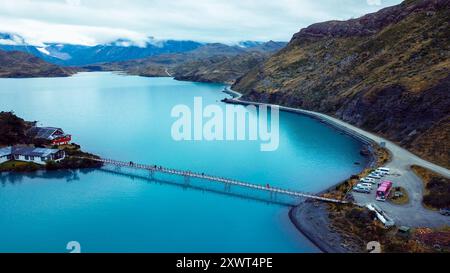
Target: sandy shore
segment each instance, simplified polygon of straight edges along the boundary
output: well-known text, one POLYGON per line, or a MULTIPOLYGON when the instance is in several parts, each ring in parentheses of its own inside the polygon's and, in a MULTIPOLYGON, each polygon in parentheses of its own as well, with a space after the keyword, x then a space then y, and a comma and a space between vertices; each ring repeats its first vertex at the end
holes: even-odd
POLYGON ((328 253, 355 253, 359 251, 357 246, 346 245, 341 235, 332 228, 329 223, 328 213, 326 204, 315 201, 306 201, 291 209, 289 213, 290 220, 303 235, 314 244, 323 252, 328 253))

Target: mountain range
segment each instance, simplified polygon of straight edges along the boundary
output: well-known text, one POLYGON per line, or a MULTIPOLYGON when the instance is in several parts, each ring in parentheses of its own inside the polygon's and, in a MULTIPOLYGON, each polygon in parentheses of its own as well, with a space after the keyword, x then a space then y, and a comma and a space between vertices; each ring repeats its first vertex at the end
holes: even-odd
POLYGON ((251 49, 255 51, 270 51, 274 45, 279 49, 278 44, 283 46, 287 43, 277 43, 275 42, 267 43, 251 41, 246 41, 233 45, 228 45, 216 43, 202 43, 194 41, 158 40, 151 38, 143 45, 137 45, 132 41, 124 39, 119 39, 109 43, 92 46, 52 43, 45 44, 38 46, 27 43, 24 38, 19 35, 7 33, 0 33, 0 49, 6 51, 18 51, 25 52, 40 58, 50 63, 62 66, 84 66, 102 63, 109 63, 148 58, 161 55, 180 54, 203 48, 195 54, 200 52, 207 57, 220 54, 229 55, 233 55, 241 53, 247 49, 251 49))
POLYGON ((204 82, 211 82, 232 83, 255 66, 285 46, 287 43, 270 41, 263 43, 252 42, 250 46, 233 45, 233 46, 217 43, 206 44, 201 46, 194 50, 182 53, 164 54, 146 58, 119 62, 103 63, 82 67, 90 71, 116 71, 118 70, 127 72, 129 74, 152 77, 172 75, 179 80, 186 80, 204 82))
MULTIPOLYGON (((259 62, 283 47, 288 43, 271 41, 267 42, 245 41, 232 45, 217 43, 203 43, 192 41, 181 41, 171 40, 161 41, 151 38, 143 45, 137 45, 130 40, 120 39, 109 43, 92 46, 65 44, 49 43, 38 46, 27 43, 24 38, 16 34, 0 33, 0 51, 9 52, 15 56, 22 56, 15 61, 16 67, 27 67, 31 65, 35 68, 41 66, 46 72, 50 64, 61 66, 60 71, 124 71, 130 74, 152 77, 173 75, 178 79, 204 81, 208 82, 215 81, 233 83, 235 79, 243 75, 251 69, 255 63, 259 62), (225 61, 224 65, 230 67, 229 61, 236 65, 231 73, 223 74, 219 73, 214 76, 209 76, 210 69, 199 69, 198 74, 187 70, 201 64, 208 66, 213 63, 217 63, 217 58, 225 61), (32 55, 42 60, 33 64, 29 64, 32 55), (244 60, 243 62, 231 60, 233 56, 238 60, 244 60), (25 58, 24 54, 30 54, 29 58, 25 58), (21 51, 23 54, 16 54, 21 51)), ((28 71, 24 71, 23 75, 16 73, 18 71, 6 65, 3 70, 12 69, 9 74, 5 73, 2 75, 11 77, 36 76, 60 76, 66 74, 54 73, 46 73, 35 69, 28 71)), ((223 71, 222 67, 216 67, 219 71, 223 71)))

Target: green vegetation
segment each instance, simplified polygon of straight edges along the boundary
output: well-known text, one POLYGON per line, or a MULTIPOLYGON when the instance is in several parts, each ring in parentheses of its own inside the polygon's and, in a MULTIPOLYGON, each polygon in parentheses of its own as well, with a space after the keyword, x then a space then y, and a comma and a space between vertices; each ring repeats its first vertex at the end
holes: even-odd
POLYGON ((409 197, 408 193, 405 188, 401 187, 395 187, 391 193, 388 198, 389 202, 390 202, 397 205, 403 205, 409 203, 409 197))
POLYGON ((30 139, 25 136, 26 130, 30 128, 30 123, 26 122, 22 119, 18 117, 12 112, 5 112, 1 111, 0 114, 0 146, 7 146, 16 144, 20 144, 29 143, 30 139))
POLYGON ((75 169, 94 168, 98 168, 102 166, 102 163, 90 160, 84 159, 81 157, 88 158, 99 158, 98 156, 81 151, 80 146, 76 144, 71 144, 69 145, 64 145, 58 148, 63 149, 66 153, 66 158, 59 162, 50 161, 46 165, 46 170, 69 169, 75 169))
POLYGON ((13 161, 9 161, 1 164, 0 165, 0 172, 32 172, 43 169, 43 167, 42 166, 31 162, 13 161))
POLYGON ((428 182, 426 188, 428 192, 425 196, 424 194, 423 202, 428 206, 435 208, 446 208, 450 207, 450 180, 445 178, 433 177, 429 183, 428 182))
POLYGON ((12 112, 5 112, 1 111, 0 114, 0 146, 10 146, 20 144, 32 144, 37 147, 44 147, 50 144, 50 142, 46 140, 38 139, 31 138, 26 135, 27 130, 31 128, 32 123, 24 120, 18 117, 12 112))
POLYGON ((423 200, 424 205, 428 208, 433 209, 450 208, 450 179, 444 177, 425 168, 420 166, 415 165, 411 167, 413 170, 423 181, 425 190, 423 200))

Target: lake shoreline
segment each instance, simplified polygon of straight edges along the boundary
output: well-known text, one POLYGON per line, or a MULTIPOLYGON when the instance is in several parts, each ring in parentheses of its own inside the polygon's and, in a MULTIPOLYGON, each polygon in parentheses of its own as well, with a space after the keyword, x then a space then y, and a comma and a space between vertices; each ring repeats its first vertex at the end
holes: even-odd
MULTIPOLYGON (((312 118, 341 132, 357 140, 363 144, 366 145, 369 150, 369 157, 370 159, 366 166, 367 167, 371 167, 375 165, 376 160, 376 156, 374 150, 374 146, 378 145, 375 141, 356 132, 350 129, 340 125, 329 119, 321 117, 318 113, 311 111, 282 106, 271 104, 248 101, 241 100, 242 94, 236 91, 232 90, 229 85, 223 92, 232 96, 232 99, 224 99, 223 102, 232 104, 251 105, 262 105, 277 106, 281 111, 293 113, 298 114, 312 118)), ((333 187, 337 185, 331 186, 333 187)))
POLYGON ((353 253, 358 252, 358 246, 345 244, 342 236, 330 224, 330 220, 328 216, 327 206, 325 203, 309 200, 311 201, 305 201, 294 207, 289 210, 289 219, 299 232, 318 248, 322 253, 353 253))
MULTIPOLYGON (((331 222, 328 216, 326 205, 306 200, 290 209, 289 214, 289 219, 299 232, 303 235, 321 251, 327 253, 336 253, 357 252, 356 246, 349 246, 344 244, 342 240, 342 236, 330 227, 331 222)), ((364 168, 369 168, 374 167, 377 161, 377 156, 375 152, 376 142, 371 139, 360 134, 350 129, 340 125, 329 119, 321 117, 315 112, 276 105, 249 101, 245 101, 241 100, 242 94, 231 89, 228 85, 223 92, 231 96, 231 99, 224 99, 223 102, 232 104, 251 105, 265 105, 278 106, 281 111, 298 114, 312 118, 345 134, 355 139, 367 147, 369 160, 364 168)), ((342 184, 343 180, 317 193, 322 194, 328 192, 337 186, 342 184)))
MULTIPOLYGON (((216 85, 212 86, 208 85, 203 85, 178 83, 172 82, 172 79, 163 81, 159 79, 150 81, 147 79, 136 77, 123 78, 115 74, 111 75, 107 74, 104 78, 105 80, 105 84, 100 86, 98 89, 93 89, 92 94, 87 92, 86 96, 94 97, 94 95, 98 95, 98 101, 94 101, 99 105, 97 107, 90 112, 90 107, 85 107, 81 100, 75 100, 75 105, 76 106, 72 106, 72 102, 66 99, 61 101, 61 107, 60 107, 54 111, 52 111, 46 115, 46 113, 41 113, 40 109, 44 108, 42 106, 30 115, 30 110, 26 109, 23 104, 18 104, 17 111, 23 115, 29 118, 34 116, 38 116, 48 123, 61 124, 66 124, 71 131, 76 133, 78 137, 82 140, 82 144, 89 150, 95 151, 96 154, 101 154, 113 158, 117 158, 126 157, 127 159, 134 160, 141 162, 141 161, 158 162, 162 162, 159 164, 173 164, 177 167, 177 160, 171 160, 167 159, 172 157, 168 155, 166 160, 165 157, 167 152, 162 153, 155 156, 151 156, 143 155, 142 149, 143 145, 136 145, 132 144, 128 145, 130 142, 123 142, 124 137, 116 137, 117 129, 116 125, 112 125, 115 124, 107 121, 121 122, 122 120, 123 114, 121 111, 117 111, 117 116, 114 116, 114 112, 112 113, 114 118, 109 114, 104 116, 101 109, 109 109, 110 106, 109 101, 117 102, 117 105, 123 105, 123 102, 134 102, 138 101, 143 103, 134 104, 137 110, 135 111, 140 110, 140 113, 154 113, 152 112, 146 112, 149 107, 148 101, 158 96, 158 100, 162 94, 168 94, 162 98, 167 97, 169 102, 167 107, 172 107, 173 102, 168 99, 173 98, 174 94, 173 92, 166 92, 167 90, 166 86, 171 86, 171 90, 179 91, 179 94, 187 94, 185 99, 190 100, 192 96, 198 96, 199 93, 207 99, 207 101, 213 104, 218 102, 225 97, 229 97, 228 95, 226 96, 220 92, 224 87, 226 85, 216 85), (82 110, 86 117, 92 116, 93 117, 97 117, 96 115, 102 119, 95 120, 94 118, 90 119, 89 126, 85 130, 85 117, 80 123, 76 123, 78 120, 78 118, 64 117, 70 115, 71 111, 72 112, 79 110, 82 110), (134 90, 130 90, 128 93, 123 91, 118 87, 122 86, 122 82, 124 82, 123 86, 128 86, 132 84, 133 89, 142 90, 142 92, 137 92, 134 90), (120 150, 116 149, 111 149, 116 143, 121 143, 121 149, 125 149, 128 151, 139 151, 138 155, 132 152, 125 153, 120 150), (99 128, 99 126, 104 124, 111 124, 111 126, 104 126, 102 130, 102 134, 96 134, 92 133, 94 128, 99 128), (156 87, 154 92, 147 92, 143 90, 149 90, 148 86, 159 86, 160 81, 164 88, 158 89, 156 87), (114 87, 113 91, 107 92, 102 91, 107 89, 109 90, 114 87), (120 100, 111 100, 116 97, 120 100), (204 89, 205 93, 204 95, 201 91, 204 89), (76 104, 78 101, 80 105, 76 104), (130 82, 126 81, 130 79, 130 82), (121 117, 118 120, 117 117, 121 117), (167 163, 164 162, 165 159, 167 163)), ((236 222, 242 222, 234 224, 236 229, 238 230, 242 228, 242 232, 244 233, 248 231, 247 228, 250 223, 245 223, 249 221, 256 227, 257 231, 253 230, 249 232, 250 238, 254 238, 255 243, 248 246, 248 242, 242 247, 248 251, 261 251, 261 247, 260 242, 269 236, 271 237, 265 242, 263 247, 268 247, 263 251, 287 252, 291 252, 295 253, 302 252, 312 252, 321 251, 313 244, 309 242, 312 240, 309 240, 302 235, 297 233, 297 231, 293 230, 294 227, 290 223, 286 223, 285 221, 291 221, 286 218, 286 212, 289 212, 289 210, 284 212, 284 220, 282 224, 287 224, 291 236, 287 236, 284 232, 284 226, 280 227, 279 219, 273 217, 272 212, 277 215, 279 215, 279 208, 274 206, 273 208, 264 206, 260 206, 257 204, 255 204, 255 208, 248 209, 248 213, 242 213, 238 217, 234 211, 230 213, 230 218, 237 220, 236 222), (262 227, 268 223, 272 223, 272 225, 267 225, 266 227, 262 227), (255 236, 261 236, 260 238, 255 236), (273 246, 271 245, 274 241, 273 246)), ((325 139, 320 141, 317 149, 305 149, 305 151, 308 151, 310 155, 314 157, 313 160, 317 158, 317 162, 322 163, 323 157, 323 152, 330 152, 333 160, 329 163, 323 166, 328 166, 328 164, 336 169, 336 173, 339 173, 339 178, 330 179, 330 177, 320 171, 320 169, 317 169, 317 174, 320 178, 320 183, 313 187, 313 191, 319 191, 332 185, 336 181, 340 180, 343 181, 350 173, 354 173, 358 172, 362 166, 356 166, 359 165, 366 165, 367 159, 362 157, 358 155, 359 149, 362 148, 360 144, 352 139, 338 132, 333 129, 327 128, 329 126, 322 126, 326 124, 322 124, 318 123, 310 118, 287 114, 288 120, 283 124, 286 126, 295 126, 290 128, 299 128, 300 130, 305 128, 309 128, 311 127, 304 127, 306 126, 311 126, 312 129, 309 131, 314 132, 317 130, 320 132, 326 132, 329 140, 336 140, 336 143, 342 143, 343 146, 334 144, 331 144, 330 147, 325 146, 330 142, 325 143, 325 139), (305 126, 300 125, 295 120, 305 119, 305 125, 305 126), (324 182, 323 187, 319 184, 324 182), (345 157, 342 157, 342 153, 346 155, 345 157), (341 149, 338 147, 346 147, 341 149), (362 162, 357 164, 354 162, 362 162), (344 145, 348 145, 348 148, 344 145)), ((97 182, 105 183, 99 185, 104 185, 101 189, 100 193, 104 190, 111 194, 110 185, 113 188, 118 187, 116 188, 121 190, 112 193, 119 197, 123 197, 123 192, 127 193, 129 190, 132 195, 137 185, 126 183, 115 183, 120 181, 120 180, 128 177, 113 177, 108 174, 94 172, 91 174, 85 176, 84 174, 80 177, 74 172, 72 176, 70 171, 68 177, 63 176, 61 175, 65 173, 57 172, 45 172, 46 177, 38 178, 44 182, 53 177, 57 179, 65 178, 68 181, 80 180, 80 183, 72 183, 67 185, 81 191, 86 191, 85 183, 95 183, 91 186, 99 187, 97 182), (108 178, 103 176, 108 175, 108 178), (109 186, 105 188, 104 186, 109 186)), ((72 96, 78 94, 74 87, 79 86, 75 82, 78 83, 81 82, 85 84, 80 87, 85 89, 85 86, 91 83, 95 78, 95 83, 99 77, 102 79, 103 75, 97 75, 93 74, 89 75, 83 74, 79 77, 75 76, 75 77, 62 80, 58 79, 53 81, 48 81, 49 90, 54 90, 55 94, 61 94, 60 89, 64 89, 57 85, 66 86, 71 86, 70 90, 66 91, 68 96, 72 96), (73 84, 66 84, 73 82, 73 84)), ((283 161, 281 160, 276 160, 279 162, 274 162, 274 165, 270 164, 276 170, 283 170, 287 163, 289 166, 288 170, 292 170, 291 173, 283 174, 280 179, 278 179, 279 175, 277 174, 272 178, 275 183, 275 177, 281 182, 288 180, 290 178, 297 177, 293 180, 301 179, 304 181, 299 181, 301 186, 301 183, 309 184, 307 181, 314 178, 315 175, 308 176, 308 178, 300 174, 303 173, 308 173, 308 169, 315 168, 313 165, 305 165, 300 173, 298 168, 296 160, 289 160, 289 162, 278 163, 283 161)), ((147 117, 139 121, 143 123, 133 123, 135 124, 124 123, 123 128, 127 128, 129 132, 134 132, 135 128, 136 127, 142 128, 138 125, 149 125, 144 133, 149 132, 154 132, 153 129, 160 131, 160 126, 155 122, 151 122, 151 115, 141 115, 147 117)), ((233 235, 233 231, 229 231, 225 229, 223 231, 221 230, 214 229, 218 223, 214 219, 215 216, 211 216, 206 218, 204 226, 210 224, 212 228, 212 233, 224 234, 224 236, 229 236, 233 235)), ((229 161, 236 162, 236 155, 240 158, 237 164, 235 163, 233 165, 237 167, 242 166, 242 163, 247 163, 253 160, 253 155, 241 155, 234 153, 230 153, 229 161), (242 160, 243 157, 246 160, 242 160)), ((54 189, 57 191, 64 190, 68 187, 62 187, 61 184, 52 183, 47 187, 36 187, 35 191, 39 190, 46 194, 47 190, 51 194, 54 189), (58 187, 61 186, 61 188, 58 187)), ((198 198, 195 198, 197 193, 187 194, 184 192, 179 192, 178 190, 174 190, 175 194, 180 194, 179 200, 187 200, 186 202, 190 203, 189 200, 198 200, 198 198)), ((250 181, 263 181, 269 177, 265 174, 261 174, 259 172, 248 176, 243 180, 247 179, 250 181)), ((107 219, 106 220, 110 219, 108 215, 105 215, 105 218, 101 218, 99 219, 95 229, 85 234, 94 234, 98 231, 104 230, 108 226, 103 226, 104 222, 99 220, 107 219)), ((27 80, 26 84, 30 84, 31 91, 36 90, 36 102, 40 102, 40 98, 38 88, 32 88, 35 87, 34 82, 35 80, 27 80)), ((238 208, 243 206, 239 204, 242 201, 233 201, 224 208, 224 212, 227 213, 232 209, 234 205, 238 208)), ((237 248, 239 249, 240 243, 235 241, 231 246, 229 242, 225 241, 223 243, 224 247, 230 247, 225 249, 232 251, 237 248)), ((20 194, 20 198, 25 197, 30 188, 37 184, 36 183, 30 184, 23 183, 25 192, 20 194)), ((193 158, 191 159, 197 158, 197 153, 190 153, 191 149, 188 149, 183 151, 187 159, 193 158)), ((161 236, 157 236, 160 238, 163 236, 168 236, 168 238, 174 238, 169 232, 161 231, 161 229, 157 232, 161 232, 161 236)), ((58 219, 54 217, 49 209, 49 217, 44 219, 46 221, 57 221, 58 219)), ((147 194, 150 196, 155 196, 154 191, 148 190, 142 190, 142 194, 147 194)), ((129 217, 133 218, 130 220, 135 220, 136 222, 130 221, 136 223, 140 223, 141 219, 140 219, 133 214, 129 217)), ((256 163, 255 166, 264 167, 268 166, 266 161, 264 165, 262 160, 256 163)), ((193 215, 199 215, 198 209, 194 209, 190 210, 188 208, 187 213, 191 213, 192 210, 193 215)), ((132 234, 138 234, 140 231, 147 235, 148 229, 144 231, 139 229, 136 231, 134 226, 132 227, 135 232, 132 234)), ((97 242, 101 242, 101 240, 94 238, 88 238, 84 240, 93 240, 91 241, 94 245, 97 242)), ((24 182, 35 178, 35 175, 32 174, 24 178, 24 182)), ((145 202, 143 199, 143 202, 153 204, 154 202, 152 198, 145 198, 145 202)), ((213 212, 216 216, 217 210, 206 210, 204 213, 208 216, 208 213, 213 212)), ((197 240, 192 242, 192 249, 196 249, 198 244, 197 240)), ((72 208, 72 204, 68 202, 65 204, 61 205, 61 207, 65 207, 72 208)), ((18 93, 16 101, 20 101, 21 97, 25 102, 26 101, 24 96, 19 96, 20 93, 18 93)), ((29 218, 28 214, 23 214, 23 221, 29 221, 29 218)), ((134 117, 134 114, 130 112, 129 116, 125 116, 124 121, 130 119, 130 117, 134 117)), ((161 189, 154 187, 163 192, 171 192, 171 190, 165 188, 161 189)), ((71 191, 70 193, 66 193, 70 196, 76 196, 77 191, 71 191)), ((193 236, 201 236, 203 235, 196 231, 192 231, 193 236)), ((273 160, 273 156, 267 153, 262 155, 268 157, 268 159, 273 160)), ((154 208, 155 212, 161 212, 160 207, 155 205, 154 208)), ((225 176, 231 169, 227 167, 227 169, 224 168, 223 172, 225 176)), ((201 237, 205 238, 204 243, 209 244, 211 240, 207 237, 201 237)), ((297 137, 291 134, 288 138, 296 141, 297 137)), ((76 231, 71 230, 69 226, 67 226, 66 231, 73 233, 76 231)), ((192 206, 198 206, 198 201, 191 202, 192 206)), ((215 150, 215 153, 223 151, 219 149, 222 148, 222 145, 218 145, 219 150, 215 150)), ((204 145, 205 151, 209 151, 209 145, 204 145)), ((215 198, 214 196, 208 197, 207 200, 213 200, 215 198)), ((170 219, 166 221, 168 222, 167 226, 174 226, 170 223, 170 219)), ((99 249, 103 249, 102 248, 104 244, 98 244, 99 249)), ((173 121, 173 119, 171 119, 167 116, 163 116, 168 120, 173 121)), ((191 151, 198 151, 197 145, 194 150, 194 147, 191 151)), ((45 195, 36 194, 39 198, 45 196, 45 195)), ((85 218, 80 217, 79 221, 85 221, 85 218)), ((163 139, 167 136, 165 134, 164 137, 158 138, 155 137, 155 139, 163 139)), ((136 140, 144 139, 141 136, 136 138, 136 140)), ((226 153, 228 153, 228 148, 222 150, 226 153)), ((17 177, 22 177, 18 175, 10 178, 13 179, 17 177)), ((185 233, 181 238, 188 237, 185 233)), ((78 235, 79 238, 83 239, 83 235, 78 235)), ((139 144, 147 143, 146 140, 139 144)), ((81 201, 77 203, 81 206, 82 202, 81 201)), ((48 83, 44 80, 38 80, 46 83, 48 83)), ((163 140, 161 144, 167 144, 163 140)), ((14 190, 14 188, 8 188, 8 190, 14 190)), ((125 228, 127 228, 128 224, 124 224, 125 228)), ((297 183, 291 185, 299 185, 298 181, 297 183)), ((159 240, 156 238, 152 238, 152 240, 159 240)), ((158 118, 158 121, 165 120, 158 118)), ((170 229, 166 227, 163 229, 167 230, 170 229)), ((123 238, 122 235, 117 235, 121 238, 123 238)), ((10 102, 10 105, 14 105, 14 103, 10 102)), ((280 156, 285 155, 280 152, 280 156)), ((201 170, 203 170, 203 166, 200 166, 201 170)), ((78 211, 78 207, 73 210, 78 211)), ((14 222, 10 224, 14 227, 14 222)), ((14 241, 10 244, 14 246, 14 241)), ((64 200, 69 200, 68 198, 64 198, 64 200)), ((16 232, 12 235, 18 235, 16 232)), ((150 101, 156 102, 154 99, 150 101)), ((310 147, 312 145, 304 145, 310 147)), ((211 171, 215 171, 211 167, 211 171)), ((186 248, 186 245, 182 246, 182 247, 186 248)), ((134 137, 138 134, 133 134, 134 137)), ((164 114, 168 112, 165 110, 164 114)), ((13 84, 13 88, 16 83, 13 84)), ((203 149, 203 146, 199 147, 203 149)), ((242 147, 238 149, 240 151, 242 147)), ((281 148, 280 151, 284 151, 281 148)), ((299 151, 303 151, 301 148, 299 151)), ((185 163, 179 163, 182 165, 185 163)), ((237 168, 231 168, 232 170, 237 168)), ((247 202, 245 199, 243 202, 247 202)), ((42 209, 46 211, 46 208, 42 209)), ((161 225, 165 225, 163 222, 161 225)), ((133 143, 138 143, 137 141, 133 143)), ((271 160, 267 162, 272 162, 271 160)), ((96 190, 92 192, 97 192, 96 190)), ((50 198, 49 200, 54 200, 50 198)), ((149 238, 149 243, 151 241, 149 238)), ((292 150, 287 151, 291 152, 292 150)), ((214 155, 214 159, 216 158, 214 155)), ((206 169, 203 171, 207 171, 206 169)), ((146 212, 148 211, 146 208, 146 212)), ((249 238, 249 236, 245 237, 249 238)), ((190 167, 186 168, 189 169, 190 167)), ((102 196, 99 197, 103 198, 102 196)), ((281 128, 284 129, 284 127, 281 128)), ((286 158, 287 157, 281 157, 286 158)), ((204 202, 210 202, 206 201, 204 202)), ((291 207, 288 208, 291 209, 291 207)))

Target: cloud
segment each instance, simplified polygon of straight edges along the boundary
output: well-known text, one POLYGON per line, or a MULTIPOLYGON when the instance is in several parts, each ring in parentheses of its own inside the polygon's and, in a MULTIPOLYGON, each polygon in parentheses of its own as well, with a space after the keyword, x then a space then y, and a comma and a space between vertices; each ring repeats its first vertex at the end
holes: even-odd
POLYGON ((374 6, 378 6, 382 5, 382 4, 381 0, 366 0, 368 5, 374 6))
POLYGON ((11 34, 6 37, 4 37, 0 38, 0 44, 5 45, 12 45, 14 46, 19 45, 23 45, 27 43, 23 40, 23 38, 15 34, 11 34))
POLYGON ((69 43, 90 45, 109 42, 119 39, 128 40, 138 45, 144 45, 150 36, 160 39, 194 40, 206 42, 219 42, 232 43, 244 40, 289 40, 296 31, 313 23, 334 19, 347 19, 375 11, 381 7, 396 4, 401 0, 384 0, 379 7, 369 4, 379 0, 321 0, 174 0, 129 0, 125 1, 113 0, 44 0, 40 1, 24 0, 5 1, 0 0, 0 32, 13 32, 36 44, 47 42, 69 43))
POLYGON ((81 4, 81 0, 65 0, 65 2, 69 5, 76 6, 80 6, 81 4))

